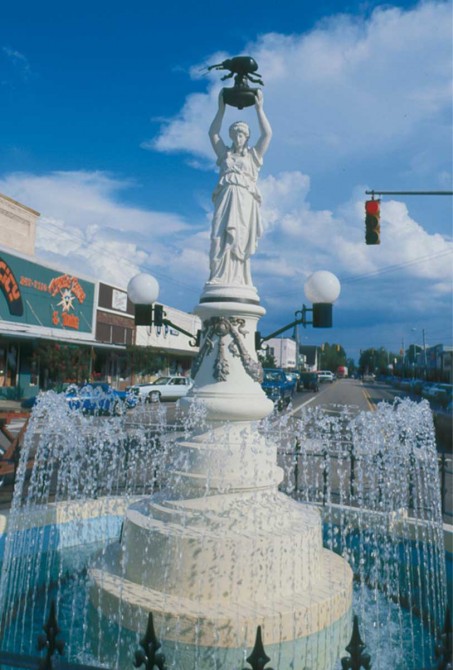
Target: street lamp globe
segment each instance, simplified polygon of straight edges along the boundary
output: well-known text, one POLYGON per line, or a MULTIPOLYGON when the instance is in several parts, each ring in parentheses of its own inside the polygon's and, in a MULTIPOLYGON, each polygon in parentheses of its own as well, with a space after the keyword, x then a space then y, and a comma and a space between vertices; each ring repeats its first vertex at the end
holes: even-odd
POLYGON ((318 271, 309 276, 304 286, 304 291, 308 300, 313 303, 313 327, 318 328, 328 328, 332 327, 332 304, 338 299, 341 289, 340 283, 337 277, 329 271, 318 271))
POLYGON ((127 287, 127 293, 131 302, 137 305, 151 305, 156 302, 159 294, 159 285, 156 279, 152 275, 144 273, 139 273, 130 280, 127 287))
POLYGON ((309 276, 304 286, 304 291, 307 299, 314 304, 333 304, 339 297, 341 289, 340 283, 337 277, 332 273, 328 271, 317 271, 309 276))

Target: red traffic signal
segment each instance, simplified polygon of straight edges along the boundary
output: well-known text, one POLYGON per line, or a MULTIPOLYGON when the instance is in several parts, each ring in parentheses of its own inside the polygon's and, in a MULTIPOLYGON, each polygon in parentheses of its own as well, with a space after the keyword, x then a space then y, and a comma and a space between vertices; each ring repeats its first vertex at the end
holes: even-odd
POLYGON ((380 200, 367 200, 365 204, 365 210, 366 214, 365 223, 366 228, 365 235, 365 240, 367 245, 375 245, 380 244, 380 200))

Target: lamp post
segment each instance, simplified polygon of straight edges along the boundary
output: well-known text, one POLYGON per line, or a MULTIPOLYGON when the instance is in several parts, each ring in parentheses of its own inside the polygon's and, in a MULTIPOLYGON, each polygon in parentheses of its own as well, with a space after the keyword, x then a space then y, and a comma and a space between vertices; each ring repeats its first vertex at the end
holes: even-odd
POLYGON ((304 291, 308 300, 313 303, 313 327, 324 327, 322 328, 332 327, 332 308, 333 304, 338 298, 340 294, 341 288, 340 282, 334 274, 328 271, 318 271, 309 276, 304 286, 304 291))
POLYGON ((304 303, 301 310, 295 312, 295 320, 263 338, 260 333, 256 331, 256 347, 258 351, 261 347, 262 343, 300 324, 304 327, 311 324, 315 328, 328 328, 332 327, 332 311, 333 303, 338 299, 341 290, 341 286, 337 277, 332 273, 328 271, 318 271, 309 276, 304 286, 305 297, 313 303, 313 308, 307 308, 304 303), (313 316, 311 321, 307 321, 307 315, 310 311, 313 316))
POLYGON ((135 325, 151 325, 153 321, 153 306, 157 299, 159 294, 159 285, 157 281, 151 274, 141 273, 134 276, 129 282, 127 288, 127 293, 130 300, 134 305, 135 315, 135 325))
POLYGON ((130 300, 134 305, 135 323, 136 326, 168 326, 180 332, 195 342, 189 342, 190 346, 199 346, 199 339, 200 331, 195 335, 177 325, 167 318, 162 305, 156 303, 159 293, 159 284, 151 274, 141 273, 134 276, 129 282, 127 288, 127 293, 130 300))

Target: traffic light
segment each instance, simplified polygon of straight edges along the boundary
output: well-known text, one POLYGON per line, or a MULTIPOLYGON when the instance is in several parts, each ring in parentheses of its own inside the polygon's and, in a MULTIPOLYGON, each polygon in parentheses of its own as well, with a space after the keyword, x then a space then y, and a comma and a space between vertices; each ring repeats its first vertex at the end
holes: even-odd
POLYGON ((153 325, 160 327, 163 325, 164 315, 163 305, 157 304, 152 305, 150 304, 135 304, 135 326, 149 326, 153 325))
POLYGON ((153 324, 158 327, 161 327, 163 324, 164 313, 163 310, 163 305, 158 304, 154 304, 153 324))
POLYGON ((380 244, 380 200, 376 200, 367 200, 365 204, 365 210, 366 214, 365 223, 366 228, 365 239, 367 245, 376 245, 380 244))
POLYGON ((135 304, 135 326, 149 326, 152 322, 152 305, 142 304, 135 304))

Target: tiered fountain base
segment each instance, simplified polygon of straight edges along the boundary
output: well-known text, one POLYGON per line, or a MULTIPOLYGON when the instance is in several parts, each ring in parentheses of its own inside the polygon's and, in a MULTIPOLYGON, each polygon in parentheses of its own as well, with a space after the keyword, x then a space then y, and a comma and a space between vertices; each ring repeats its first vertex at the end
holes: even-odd
POLYGON ((273 665, 284 670, 297 658, 297 666, 320 670, 331 668, 349 640, 351 627, 352 572, 345 560, 322 547, 321 520, 318 510, 298 503, 277 491, 283 476, 276 464, 276 446, 262 436, 255 421, 265 417, 273 408, 259 385, 259 366, 254 349, 255 324, 264 310, 255 304, 224 302, 201 304, 198 309, 204 323, 203 336, 198 360, 193 395, 185 402, 189 413, 201 401, 206 411, 204 427, 175 442, 169 461, 172 465, 167 490, 132 505, 127 512, 121 543, 109 547, 100 564, 92 569, 92 602, 110 620, 121 614, 120 625, 131 630, 144 630, 149 611, 153 613, 157 633, 170 666, 183 670, 228 670, 239 667, 254 646, 257 626, 261 626, 266 649, 272 652, 273 665))

